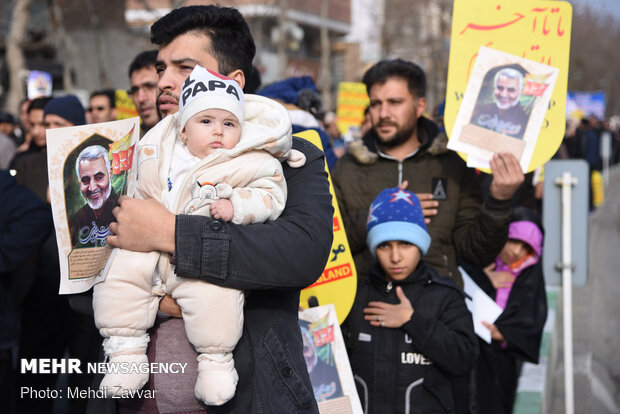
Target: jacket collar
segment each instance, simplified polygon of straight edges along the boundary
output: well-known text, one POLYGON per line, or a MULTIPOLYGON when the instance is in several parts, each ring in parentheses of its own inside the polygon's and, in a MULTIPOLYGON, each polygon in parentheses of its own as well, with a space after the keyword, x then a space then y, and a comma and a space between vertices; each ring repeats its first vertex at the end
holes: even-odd
MULTIPOLYGON (((435 138, 439 134, 439 129, 434 122, 422 116, 418 120, 417 127, 418 125, 418 138, 421 143, 420 147, 413 153, 415 153, 430 146, 435 138)), ((372 153, 378 153, 379 151, 377 143, 378 141, 378 136, 372 127, 367 134, 362 138, 364 143, 372 153)))
POLYGON ((412 285, 416 283, 421 283, 422 285, 439 284, 456 290, 464 297, 470 297, 461 289, 451 279, 439 276, 434 269, 421 260, 416 269, 405 279, 401 281, 390 282, 386 279, 385 272, 376 261, 371 267, 368 280, 370 284, 380 291, 385 292, 389 292, 397 286, 405 286, 412 285))
POLYGON ((425 263, 424 261, 420 261, 415 270, 404 280, 389 282, 386 278, 385 272, 381 267, 378 262, 375 262, 371 268, 369 278, 370 283, 376 288, 382 291, 391 290, 392 287, 410 285, 419 282, 429 283, 433 278, 434 272, 429 271, 430 269, 425 263), (390 288, 387 287, 391 283, 390 288))

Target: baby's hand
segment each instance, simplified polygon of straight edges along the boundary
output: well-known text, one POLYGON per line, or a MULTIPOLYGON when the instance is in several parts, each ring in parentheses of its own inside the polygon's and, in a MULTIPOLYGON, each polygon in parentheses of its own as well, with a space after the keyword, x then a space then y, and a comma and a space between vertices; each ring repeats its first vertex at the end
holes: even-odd
POLYGON ((231 221, 233 217, 234 211, 232 203, 229 199, 220 199, 214 203, 210 205, 210 212, 213 218, 218 219, 222 219, 226 221, 231 221))

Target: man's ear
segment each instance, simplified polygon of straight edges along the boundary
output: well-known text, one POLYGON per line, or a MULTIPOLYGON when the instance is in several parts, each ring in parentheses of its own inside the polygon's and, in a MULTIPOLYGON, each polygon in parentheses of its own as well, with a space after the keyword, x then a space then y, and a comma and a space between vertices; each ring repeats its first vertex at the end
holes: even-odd
POLYGON ((245 85, 245 77, 244 72, 240 69, 238 69, 226 75, 229 78, 234 80, 240 85, 241 89, 243 89, 245 85))
POLYGON ((186 144, 187 144, 187 140, 186 131, 185 127, 184 127, 180 134, 182 139, 182 142, 186 144))
POLYGON ((425 97, 421 97, 417 99, 416 106, 416 117, 418 118, 422 116, 426 110, 427 106, 426 98, 425 97))
POLYGON ((118 113, 118 109, 116 107, 112 108, 112 112, 111 110, 113 120, 116 120, 117 118, 118 113))

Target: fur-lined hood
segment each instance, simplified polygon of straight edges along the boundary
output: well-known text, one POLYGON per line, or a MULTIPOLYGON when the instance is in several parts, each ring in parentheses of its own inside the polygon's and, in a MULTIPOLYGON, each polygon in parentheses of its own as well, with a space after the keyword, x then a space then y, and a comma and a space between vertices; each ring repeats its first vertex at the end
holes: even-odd
MULTIPOLYGON (((422 142, 421 149, 434 156, 448 152, 447 144, 448 139, 444 131, 440 131, 434 122, 424 117, 418 118, 418 136, 422 142)), ((349 144, 348 151, 360 164, 372 164, 378 159, 377 142, 378 137, 372 128, 362 139, 353 141, 349 144)))

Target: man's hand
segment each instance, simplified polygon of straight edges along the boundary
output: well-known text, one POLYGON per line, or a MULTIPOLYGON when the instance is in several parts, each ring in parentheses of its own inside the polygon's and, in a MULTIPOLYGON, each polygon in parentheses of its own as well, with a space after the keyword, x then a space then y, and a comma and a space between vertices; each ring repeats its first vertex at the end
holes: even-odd
POLYGON ((492 284, 495 289, 502 288, 508 288, 512 286, 516 277, 509 272, 503 271, 495 271, 495 263, 491 263, 491 264, 484 268, 484 272, 492 283, 492 284))
POLYGON ((490 187, 490 195, 497 200, 506 200, 511 199, 524 180, 524 175, 518 161, 515 156, 510 153, 495 153, 490 161, 490 166, 492 171, 493 177, 490 187))
MULTIPOLYGON (((431 218, 439 213, 437 209, 439 202, 433 199, 433 195, 429 193, 417 193, 416 195, 420 201, 421 206, 423 214, 425 218, 425 223, 428 224, 431 222, 431 218)), ((404 180, 399 187, 403 189, 407 189, 408 184, 408 180, 404 180)))
POLYGON ((134 251, 147 252, 153 251, 172 252, 175 248, 175 216, 160 203, 153 199, 144 200, 121 196, 118 201, 119 205, 112 210, 117 222, 110 223, 110 229, 113 234, 107 238, 107 242, 112 246, 134 251))
POLYGON ((175 318, 182 318, 182 312, 180 307, 175 299, 170 296, 171 295, 166 294, 159 302, 159 311, 168 315, 175 318))
POLYGON ((210 205, 210 212, 212 217, 216 219, 222 219, 227 222, 231 221, 234 215, 234 210, 232 202, 228 199, 223 198, 210 205))
POLYGON ((395 305, 382 302, 369 302, 368 307, 363 310, 365 314, 364 318, 373 326, 395 328, 399 328, 409 321, 414 311, 411 303, 405 295, 400 286, 396 287, 396 293, 400 303, 395 305))
POLYGON ((439 202, 433 199, 433 195, 429 193, 417 193, 416 195, 420 201, 420 203, 424 217, 425 223, 428 224, 431 222, 431 218, 439 213, 437 209, 439 202))
POLYGON ((503 335, 498 329, 496 325, 488 323, 489 322, 482 321, 481 323, 488 329, 490 330, 492 339, 500 342, 505 341, 505 339, 503 335))

